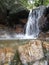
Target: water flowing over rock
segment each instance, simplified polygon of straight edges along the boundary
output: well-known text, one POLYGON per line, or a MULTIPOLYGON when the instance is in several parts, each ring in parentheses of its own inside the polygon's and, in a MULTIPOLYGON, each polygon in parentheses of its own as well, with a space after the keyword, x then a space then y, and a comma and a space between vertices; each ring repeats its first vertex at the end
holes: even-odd
POLYGON ((20 31, 18 29, 18 32, 19 32, 23 31, 23 33, 18 33, 17 35, 16 31, 17 32, 16 30, 14 33, 10 32, 8 33, 6 32, 4 36, 2 38, 4 37, 5 40, 5 38, 8 39, 36 39, 37 38, 40 31, 39 28, 38 24, 39 22, 40 17, 43 15, 43 12, 45 8, 44 6, 39 6, 41 7, 36 7, 38 8, 31 10, 33 11, 30 11, 28 18, 28 20, 25 26, 23 26, 25 27, 20 29, 19 27, 20 31), (25 31, 25 35, 24 33, 24 30, 25 31), (23 30, 22 31, 22 29, 23 29, 23 30), (11 34, 10 35, 10 33, 11 33, 11 34))
POLYGON ((28 20, 26 28, 26 35, 30 36, 31 35, 34 37, 38 36, 39 32, 40 32, 39 29, 38 22, 39 24, 39 19, 43 14, 43 12, 45 8, 44 6, 42 6, 38 7, 38 8, 31 11, 30 11, 28 20))
POLYGON ((30 11, 28 18, 28 20, 26 24, 26 28, 25 32, 27 33, 23 34, 19 34, 15 36, 18 38, 21 39, 36 39, 37 38, 40 31, 39 28, 38 24, 39 22, 40 17, 43 15, 43 12, 45 8, 44 6, 41 6, 37 8, 30 11))

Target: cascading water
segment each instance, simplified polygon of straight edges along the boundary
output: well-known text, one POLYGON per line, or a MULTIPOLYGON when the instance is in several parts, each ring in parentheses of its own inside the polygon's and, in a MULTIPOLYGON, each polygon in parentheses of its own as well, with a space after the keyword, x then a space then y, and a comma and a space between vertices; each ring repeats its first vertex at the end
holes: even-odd
POLYGON ((30 11, 28 20, 26 28, 26 36, 31 36, 31 38, 35 38, 39 36, 38 35, 40 31, 39 30, 39 26, 38 25, 39 19, 42 15, 43 14, 44 6, 40 6, 39 8, 35 9, 32 11, 33 10, 30 11))
MULTIPOLYGON (((37 38, 40 31, 39 30, 39 26, 38 25, 39 19, 42 15, 45 8, 44 6, 41 6, 37 8, 30 11, 27 24, 26 25, 26 33, 24 34, 19 34, 15 33, 11 35, 12 34, 9 35, 7 34, 3 35, 7 38, 6 39, 36 39, 37 38)), ((0 39, 2 40, 2 38, 0 39)), ((3 38, 4 39, 6 38, 3 38)))
POLYGON ((29 36, 36 37, 37 36, 39 32, 38 23, 38 18, 37 20, 38 16, 38 13, 37 15, 36 11, 31 12, 33 11, 30 11, 30 12, 27 24, 26 29, 26 35, 29 36))

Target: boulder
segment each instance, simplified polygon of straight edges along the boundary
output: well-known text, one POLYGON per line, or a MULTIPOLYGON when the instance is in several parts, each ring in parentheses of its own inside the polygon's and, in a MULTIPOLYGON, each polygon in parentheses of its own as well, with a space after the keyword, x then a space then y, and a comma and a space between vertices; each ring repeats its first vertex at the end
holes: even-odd
POLYGON ((45 40, 13 40, 11 41, 11 40, 2 40, 2 41, 0 40, 0 65, 2 65, 2 62, 4 62, 4 65, 9 65, 8 59, 10 58, 11 61, 10 61, 10 65, 48 65, 48 62, 49 62, 49 40, 48 41, 45 41, 45 40), (2 59, 4 60, 1 62, 2 59), (36 57, 35 59, 34 57, 36 57), (44 52, 44 55, 43 55, 44 52), (22 60, 22 59, 24 59, 22 60), (6 59, 5 58, 6 58, 6 59), (5 60, 4 59, 5 59, 5 60), (12 60, 11 59, 12 59, 12 60), (26 63, 25 63, 26 62, 26 63))
POLYGON ((0 48, 0 59, 1 65, 3 64, 7 65, 5 64, 9 65, 7 64, 10 63, 14 56, 14 52, 13 48, 7 47, 5 48, 0 48))
POLYGON ((23 64, 29 63, 30 61, 30 63, 35 61, 38 60, 42 59, 44 56, 42 46, 42 42, 38 40, 33 40, 24 45, 21 45, 18 47, 18 51, 20 56, 20 60, 21 60, 23 64), (20 49, 21 49, 21 50, 20 51, 20 49), (40 54, 39 55, 39 53, 40 53, 40 54))
POLYGON ((46 7, 44 10, 43 14, 39 20, 39 28, 42 32, 46 32, 49 31, 49 7, 46 7))

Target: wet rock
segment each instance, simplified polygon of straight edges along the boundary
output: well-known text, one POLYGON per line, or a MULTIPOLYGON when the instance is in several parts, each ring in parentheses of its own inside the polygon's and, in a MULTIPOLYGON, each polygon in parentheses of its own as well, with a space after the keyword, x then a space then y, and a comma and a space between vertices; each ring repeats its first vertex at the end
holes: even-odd
POLYGON ((6 65, 6 64, 9 65, 10 64, 12 59, 13 59, 14 55, 14 51, 13 48, 7 47, 5 48, 0 48, 0 59, 1 65, 3 64, 6 65))
POLYGON ((20 19, 20 21, 24 24, 28 23, 27 22, 27 18, 25 19, 20 19))
POLYGON ((12 48, 5 48, 6 53, 5 62, 5 63, 8 62, 6 63, 11 63, 11 59, 12 60, 14 56, 14 52, 12 48))
POLYGON ((9 20, 8 18, 9 22, 9 25, 12 26, 19 24, 24 25, 28 22, 27 21, 29 13, 28 11, 22 10, 24 11, 20 11, 17 13, 13 13, 9 15, 9 20))
MULTIPOLYGON (((7 0, 3 1, 3 3, 1 4, 0 11, 1 13, 0 13, 0 24, 4 24, 5 25, 11 27, 11 28, 14 27, 15 24, 17 24, 17 23, 21 23, 21 24, 23 23, 23 24, 27 22, 26 20, 23 22, 22 19, 27 19, 28 18, 29 10, 23 6, 21 5, 21 3, 19 3, 19 1, 17 1, 17 3, 15 3, 15 0, 12 1, 12 0, 10 0, 7 2, 7 0), (10 5, 9 5, 9 2, 10 2, 10 5), (21 23, 22 22, 22 23, 21 23)), ((2 1, 1 1, 2 2, 2 1)))
MULTIPOLYGON (((12 41, 11 40, 10 41, 8 40, 8 41, 0 41, 0 60, 1 60, 1 58, 3 59, 4 57, 6 57, 6 60, 4 60, 5 63, 4 63, 4 65, 9 65, 9 63, 8 62, 5 62, 5 61, 8 61, 9 57, 11 61, 11 64, 10 65, 23 65, 24 64, 24 65, 49 65, 47 62, 49 62, 49 59, 48 58, 49 56, 47 55, 47 57, 45 58, 45 54, 47 54, 48 50, 49 50, 49 40, 48 41, 44 41, 44 40, 15 40, 13 41, 13 40, 12 41), (24 63, 22 64, 22 62, 20 58, 20 56, 23 57, 23 62, 25 59, 26 63, 24 63), (44 58, 43 58, 43 55, 41 53, 43 53, 42 51, 44 51, 44 48, 46 52, 44 52, 44 58), (32 57, 34 55, 34 56, 41 55, 35 58, 35 59, 33 59, 34 57, 32 57), (39 53, 36 53, 36 52, 39 52, 39 53), (37 59, 36 61, 34 60, 37 59), (2 55, 2 53, 4 54, 2 55), (15 56, 13 57, 13 55, 15 56), (21 56, 22 53, 22 56, 21 56), (31 58, 31 61, 30 58, 31 58), (43 50, 41 51, 41 50, 43 50), (33 53, 33 52, 35 52, 33 53), (26 57, 24 58, 24 57, 26 57), (42 46, 41 46, 42 45, 42 46), (4 48, 3 48, 4 47, 4 48), (20 49, 21 48, 21 49, 20 49), (47 51, 46 51, 47 50, 47 51), (5 55, 5 56, 4 56, 5 55), (3 56, 4 56, 4 57, 3 56), (41 56, 41 57, 40 57, 41 56), (3 58, 2 58, 3 57, 3 58), (32 57, 32 58, 31 58, 32 57), (38 58, 38 59, 37 59, 38 58), (12 59, 12 60, 11 59, 12 59), (33 60, 32 60, 33 59, 33 60), (27 61, 26 61, 27 60, 27 61), (30 61, 29 60, 30 60, 30 61), (27 62, 28 61, 28 62, 27 62)), ((0 63, 0 65, 2 64, 0 63)))
POLYGON ((48 65, 47 61, 45 60, 39 60, 41 61, 36 61, 36 62, 32 64, 34 65, 48 65))
POLYGON ((20 60, 21 60, 23 64, 34 61, 39 60, 44 57, 42 46, 42 42, 38 40, 33 40, 24 45, 22 45, 18 47, 18 51, 20 55, 20 60), (21 50, 20 51, 20 49, 21 49, 21 50), (40 54, 39 55, 39 53, 40 53, 40 54))
POLYGON ((41 34, 40 32, 38 38, 42 39, 46 39, 44 40, 49 39, 49 32, 43 33, 45 32, 41 32, 41 34))
POLYGON ((16 33, 19 34, 23 34, 24 33, 24 29, 22 25, 16 25, 16 33))
POLYGON ((43 39, 45 39, 46 38, 45 33, 41 32, 41 34, 40 32, 38 38, 43 39))
POLYGON ((49 30, 46 34, 46 38, 49 38, 49 30))
POLYGON ((43 42, 43 46, 46 58, 49 59, 49 42, 48 41, 46 42, 47 41, 43 42))
MULTIPOLYGON (((43 42, 43 48, 46 49, 47 52, 49 52, 49 42, 45 42, 47 41, 43 42)), ((49 56, 48 55, 48 57, 49 57, 49 56)))
POLYGON ((46 7, 43 13, 43 14, 39 20, 39 28, 42 32, 46 32, 49 31, 49 7, 46 7))
POLYGON ((47 58, 48 65, 49 65, 49 42, 47 41, 48 42, 44 41, 43 44, 43 49, 46 60, 47 58))
POLYGON ((3 63, 5 63, 5 50, 1 48, 0 49, 0 61, 1 65, 3 63))

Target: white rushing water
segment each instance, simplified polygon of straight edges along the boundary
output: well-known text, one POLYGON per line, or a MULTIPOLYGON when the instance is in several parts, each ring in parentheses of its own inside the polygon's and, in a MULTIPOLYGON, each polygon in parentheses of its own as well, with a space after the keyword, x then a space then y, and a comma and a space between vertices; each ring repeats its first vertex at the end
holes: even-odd
POLYGON ((32 37, 38 37, 38 35, 40 31, 39 30, 39 26, 38 25, 39 19, 42 15, 43 14, 44 6, 42 6, 38 8, 30 11, 28 20, 26 28, 26 35, 28 36, 32 35, 32 37))
POLYGON ((37 38, 40 31, 39 28, 38 24, 40 16, 41 17, 43 13, 43 10, 46 8, 43 6, 41 6, 37 8, 30 11, 27 24, 26 25, 26 33, 24 34, 17 34, 9 35, 7 34, 3 35, 3 37, 0 36, 0 38, 1 40, 6 38, 7 39, 36 39, 37 38))

